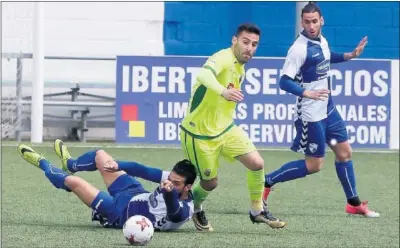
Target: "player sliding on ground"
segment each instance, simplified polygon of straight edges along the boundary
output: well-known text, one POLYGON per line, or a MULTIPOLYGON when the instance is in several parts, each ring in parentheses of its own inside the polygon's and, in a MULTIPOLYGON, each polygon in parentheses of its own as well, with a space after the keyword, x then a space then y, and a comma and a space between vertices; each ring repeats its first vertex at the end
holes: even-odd
POLYGON ((234 124, 233 117, 237 103, 243 101, 243 95, 240 89, 245 75, 244 65, 252 58, 258 46, 261 31, 257 26, 250 24, 244 24, 239 26, 236 33, 232 39, 232 46, 216 53, 209 58, 200 71, 196 79, 196 83, 193 88, 188 108, 188 113, 182 121, 181 127, 182 131, 180 137, 182 148, 186 158, 190 160, 196 167, 200 180, 193 188, 194 203, 195 213, 193 219, 196 228, 201 231, 213 231, 212 227, 205 215, 202 205, 207 197, 217 186, 219 159, 221 155, 231 161, 237 160, 247 167, 247 182, 251 205, 249 213, 250 219, 253 223, 265 223, 273 228, 282 228, 287 224, 274 217, 267 209, 263 209, 262 196, 264 181, 264 161, 249 138, 244 131, 234 124))
POLYGON ((61 140, 56 140, 54 146, 55 152, 61 160, 63 170, 54 166, 43 156, 35 152, 31 147, 22 144, 18 146, 17 150, 24 160, 44 171, 47 178, 55 187, 75 194, 84 204, 93 209, 92 214, 92 221, 99 221, 103 227, 122 228, 128 218, 135 215, 143 215, 152 221, 155 230, 163 231, 177 229, 193 216, 193 205, 191 188, 196 178, 196 171, 193 165, 187 160, 180 161, 174 165, 171 172, 163 171, 159 169, 145 166, 136 162, 116 161, 108 154, 102 150, 89 151, 75 159, 71 158, 67 148, 61 140), (96 171, 100 172, 107 188, 108 192, 101 191, 80 177, 70 174, 82 171, 96 171), (139 177, 160 184, 152 193, 146 191, 135 177, 139 177))
POLYGON ((325 143, 327 143, 335 154, 335 163, 337 175, 343 187, 347 200, 345 211, 350 214, 359 214, 368 217, 380 217, 379 213, 368 209, 367 202, 361 202, 358 196, 351 154, 351 147, 349 143, 345 124, 332 101, 330 79, 330 64, 346 61, 359 56, 362 52, 367 43, 367 36, 362 40, 352 53, 335 53, 330 51, 328 43, 321 33, 321 27, 324 22, 320 8, 314 3, 309 3, 303 9, 301 14, 303 30, 289 50, 283 69, 283 75, 280 80, 280 88, 297 96, 297 119, 295 123, 297 134, 291 147, 293 151, 305 154, 305 159, 294 161, 284 164, 281 168, 266 175, 265 180, 264 200, 265 204, 271 188, 274 184, 301 178, 319 171, 323 166, 325 151, 325 143))

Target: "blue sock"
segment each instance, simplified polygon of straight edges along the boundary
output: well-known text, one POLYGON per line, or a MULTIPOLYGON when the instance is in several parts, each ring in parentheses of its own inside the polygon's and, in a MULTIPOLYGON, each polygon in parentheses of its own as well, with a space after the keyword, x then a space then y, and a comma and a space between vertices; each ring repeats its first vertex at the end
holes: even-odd
POLYGON ((358 196, 356 189, 356 185, 353 164, 351 160, 346 162, 341 162, 335 161, 335 164, 337 175, 341 183, 345 193, 347 199, 353 198, 357 196, 358 196))
POLYGON ((95 158, 97 150, 93 150, 95 151, 90 151, 83 154, 79 157, 76 159, 72 159, 72 158, 67 161, 67 167, 69 171, 74 173, 80 171, 96 171, 97 169, 95 161, 95 158))
POLYGON ((102 226, 105 227, 111 227, 116 224, 119 223, 114 220, 118 220, 118 216, 114 208, 114 198, 109 194, 103 191, 100 191, 91 204, 91 208, 93 209, 92 214, 92 221, 99 221, 102 226))
POLYGON ((102 191, 100 191, 91 204, 91 208, 94 210, 96 210, 100 213, 104 215, 106 215, 110 212, 112 211, 113 203, 114 199, 111 195, 106 192, 102 191))
POLYGON ((63 189, 67 191, 71 191, 64 185, 65 178, 69 176, 70 175, 61 169, 53 166, 49 161, 45 159, 41 159, 39 163, 40 167, 45 173, 45 175, 53 185, 57 188, 63 189))
POLYGON ((265 185, 266 187, 270 187, 275 184, 281 182, 283 182, 305 177, 308 173, 309 175, 306 165, 305 160, 298 160, 296 161, 292 161, 283 165, 282 167, 266 175, 265 176, 265 185))

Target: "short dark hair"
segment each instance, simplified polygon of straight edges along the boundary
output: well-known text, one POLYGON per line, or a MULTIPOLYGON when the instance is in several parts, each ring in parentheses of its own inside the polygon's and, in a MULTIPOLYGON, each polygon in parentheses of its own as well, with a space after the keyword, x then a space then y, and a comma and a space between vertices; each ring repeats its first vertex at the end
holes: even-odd
POLYGON ((261 35, 261 31, 259 27, 257 25, 249 23, 244 23, 240 25, 239 25, 236 32, 235 36, 237 37, 244 31, 251 33, 252 33, 256 34, 260 36, 261 35))
POLYGON ((322 14, 320 7, 315 3, 317 2, 311 1, 309 3, 304 6, 301 13, 301 17, 303 17, 303 14, 306 13, 313 13, 317 12, 320 16, 321 18, 322 14))
POLYGON ((185 159, 176 163, 172 169, 172 171, 181 176, 185 178, 185 185, 189 184, 193 184, 197 176, 196 168, 195 167, 189 160, 185 159))

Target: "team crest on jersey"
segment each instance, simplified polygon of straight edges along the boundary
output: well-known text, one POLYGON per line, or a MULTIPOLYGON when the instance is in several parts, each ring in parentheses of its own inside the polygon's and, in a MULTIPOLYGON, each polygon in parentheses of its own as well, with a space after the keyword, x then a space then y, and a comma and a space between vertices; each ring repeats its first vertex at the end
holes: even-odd
POLYGON ((321 62, 317 65, 316 73, 319 74, 326 74, 330 69, 330 60, 328 59, 326 60, 325 60, 321 62))
POLYGON ((318 145, 314 143, 310 143, 309 145, 309 149, 311 153, 315 153, 317 151, 318 145))
POLYGON ((229 89, 234 88, 234 84, 233 83, 229 83, 227 87, 227 89, 229 89))
POLYGON ((208 177, 209 175, 210 177, 211 171, 210 169, 209 169, 207 169, 204 171, 204 175, 208 177))

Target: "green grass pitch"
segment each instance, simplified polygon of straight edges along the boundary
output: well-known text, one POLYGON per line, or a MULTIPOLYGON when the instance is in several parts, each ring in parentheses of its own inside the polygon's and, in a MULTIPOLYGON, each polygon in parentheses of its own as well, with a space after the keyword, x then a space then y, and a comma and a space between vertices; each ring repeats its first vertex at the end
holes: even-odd
MULTIPOLYGON (((230 164, 222 161, 219 173, 219 186, 208 198, 204 206, 215 231, 211 233, 198 233, 190 220, 180 231, 165 233, 156 233, 148 247, 341 247, 399 247, 399 154, 354 153, 353 158, 355 165, 358 192, 363 200, 368 199, 370 207, 381 213, 381 218, 375 219, 348 216, 344 211, 345 203, 344 194, 335 172, 332 153, 328 153, 324 167, 321 172, 299 180, 276 185, 269 199, 270 209, 276 216, 288 221, 288 225, 285 229, 274 230, 265 225, 256 225, 251 223, 247 213, 249 205, 245 168, 238 163, 230 164)), ((128 247, 121 230, 105 229, 91 222, 91 210, 82 204, 74 194, 55 189, 47 180, 42 171, 28 164, 19 157, 15 147, 3 146, 1 159, 2 165, 1 181, 2 189, 1 207, 2 220, 1 247, 128 247)), ((113 157, 123 160, 133 160, 165 169, 170 168, 173 163, 182 157, 182 151, 175 149, 131 148, 127 149, 105 148, 113 157)), ((267 172, 277 168, 283 163, 301 157, 295 153, 287 151, 261 151, 267 172)), ((101 189, 105 189, 101 178, 98 172, 84 172, 77 174, 101 189)), ((51 147, 34 147, 37 151, 43 154, 56 165, 61 165, 51 147)), ((90 148, 69 147, 72 156, 78 156, 90 148)), ((152 189, 157 185, 144 182, 145 188, 152 189)))

